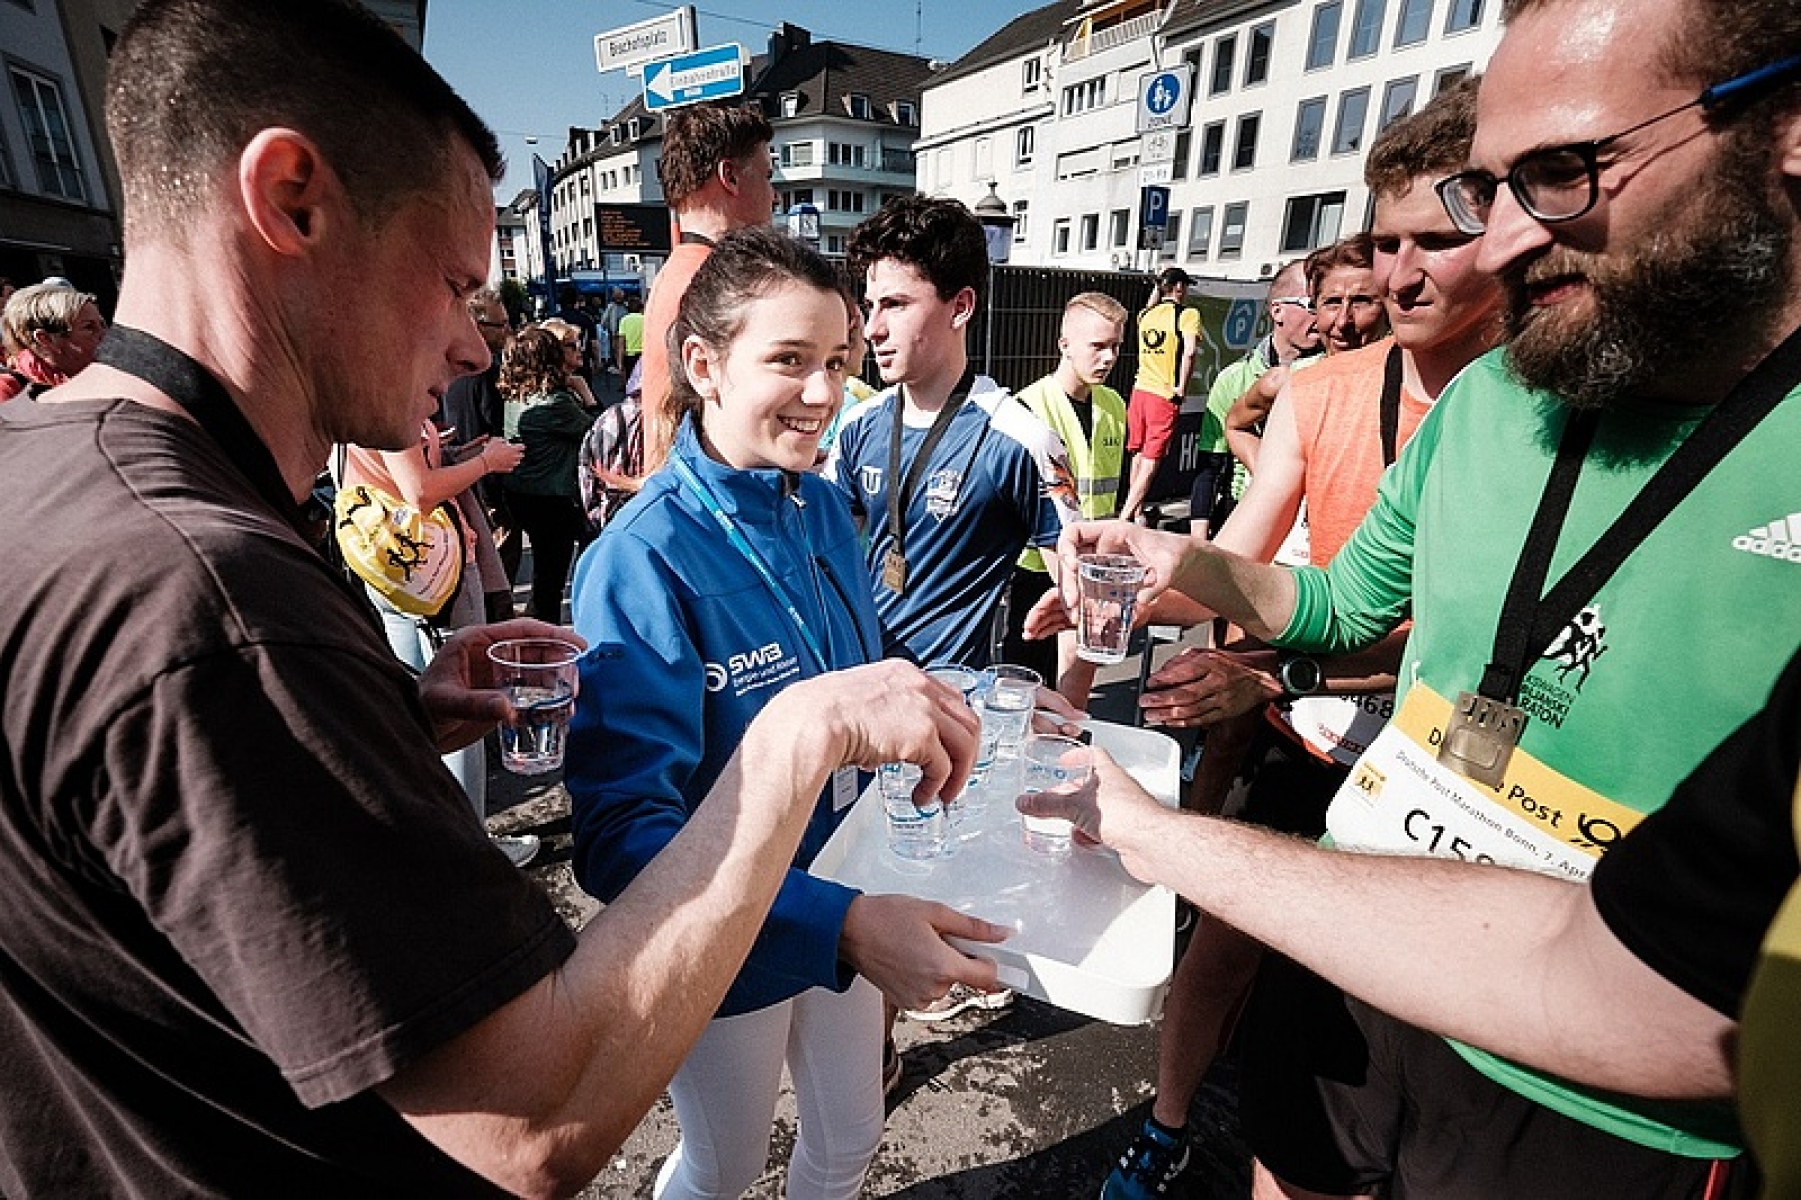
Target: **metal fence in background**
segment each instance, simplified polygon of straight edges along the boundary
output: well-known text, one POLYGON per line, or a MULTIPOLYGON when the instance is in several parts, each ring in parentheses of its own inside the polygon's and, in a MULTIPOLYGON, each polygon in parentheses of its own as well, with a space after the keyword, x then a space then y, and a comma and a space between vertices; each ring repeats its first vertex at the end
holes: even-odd
MULTIPOLYGON (((1057 345, 1064 306, 1070 298, 1082 292, 1097 291, 1115 298, 1134 314, 1149 300, 1154 278, 1138 272, 1090 271, 1018 266, 993 267, 990 299, 979 308, 970 328, 969 353, 978 370, 1015 392, 1055 370, 1059 360, 1057 345)), ((1129 321, 1121 352, 1107 382, 1123 395, 1128 393, 1137 368, 1137 345, 1133 327, 1129 321)))

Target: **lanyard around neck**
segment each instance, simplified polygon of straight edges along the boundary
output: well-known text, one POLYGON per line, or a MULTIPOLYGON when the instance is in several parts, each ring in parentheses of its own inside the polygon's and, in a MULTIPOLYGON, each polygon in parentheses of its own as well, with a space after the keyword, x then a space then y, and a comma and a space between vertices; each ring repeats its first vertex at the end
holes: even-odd
POLYGON ((1571 415, 1559 444, 1557 455, 1522 550, 1503 605, 1492 654, 1479 690, 1483 697, 1513 704, 1528 667, 1650 534, 1737 445, 1801 382, 1801 330, 1794 331, 1744 378, 1701 421, 1593 545, 1548 592, 1544 591, 1549 568, 1587 452, 1600 422, 1600 414, 1589 410, 1571 415))
POLYGON ((1393 465, 1397 456, 1398 428, 1403 376, 1403 350, 1395 343, 1386 356, 1383 387, 1380 403, 1380 435, 1384 467, 1393 465))
POLYGON ((285 520, 312 545, 313 536, 280 471, 274 457, 217 377, 186 353, 141 330, 117 324, 106 333, 94 360, 149 383, 181 405, 208 434, 260 495, 285 520))
POLYGON ((791 596, 781 584, 768 564, 751 543, 736 522, 724 509, 712 492, 688 464, 679 457, 672 456, 669 461, 681 479, 720 526, 730 544, 758 575, 767 589, 784 609, 813 659, 818 671, 823 673, 831 669, 824 652, 791 596))
POLYGON ((968 367, 936 415, 932 425, 902 480, 901 476, 901 457, 905 404, 904 386, 896 395, 888 461, 888 527, 895 554, 904 556, 904 515, 916 487, 937 446, 947 432, 956 413, 967 400, 974 383, 974 369, 968 367))

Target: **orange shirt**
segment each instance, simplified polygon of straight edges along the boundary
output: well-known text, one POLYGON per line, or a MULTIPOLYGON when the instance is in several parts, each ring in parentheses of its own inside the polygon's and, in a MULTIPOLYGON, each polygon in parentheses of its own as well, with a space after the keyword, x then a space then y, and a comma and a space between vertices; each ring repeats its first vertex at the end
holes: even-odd
MULTIPOLYGON (((1387 357, 1394 340, 1387 337, 1371 345, 1327 358, 1292 376, 1288 388, 1302 452, 1306 460, 1305 481, 1311 564, 1322 567, 1330 562, 1373 504, 1384 465, 1380 432, 1380 404, 1387 357)), ((1412 396, 1403 387, 1396 440, 1398 454, 1432 405, 1412 396)))
MULTIPOLYGON (((711 246, 697 243, 684 243, 676 246, 657 275, 644 311, 644 339, 641 360, 641 406, 647 435, 655 425, 653 414, 666 414, 670 388, 670 368, 667 338, 678 312, 680 302, 696 272, 711 254, 711 246)), ((659 465, 667 447, 654 456, 659 465)), ((675 425, 672 421, 664 427, 671 435, 675 425)))

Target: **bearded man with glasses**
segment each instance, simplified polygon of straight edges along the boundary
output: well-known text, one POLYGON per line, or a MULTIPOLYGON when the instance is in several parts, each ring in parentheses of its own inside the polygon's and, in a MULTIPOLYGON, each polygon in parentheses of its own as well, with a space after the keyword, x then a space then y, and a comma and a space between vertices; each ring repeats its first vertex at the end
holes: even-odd
MULTIPOLYGON (((1393 719, 1365 752, 1327 814, 1335 850, 1322 851, 1197 816, 1153 812, 1116 779, 1077 821, 1120 851, 1123 864, 1320 975, 1292 980, 1295 1063, 1281 1146, 1246 1133, 1261 1161, 1256 1196, 1720 1196, 1748 1186, 1732 1094, 1737 1018, 1763 935, 1798 876, 1791 808, 1801 748, 1794 719, 1801 690, 1801 297, 1801 6, 1787 0, 1511 0, 1505 34, 1483 77, 1469 167, 1438 189, 1455 224, 1483 235, 1477 265, 1502 281, 1509 344, 1465 368, 1385 476, 1370 514, 1328 566, 1284 571, 1151 531, 1085 522, 1067 530, 1058 555, 1133 552, 1156 578, 1278 645, 1314 654, 1358 650, 1413 615, 1393 719)), ((1760 1023, 1746 1023, 1747 1079, 1794 1091, 1793 969, 1760 1023)), ((1788 1172, 1796 1169, 1793 1107, 1746 1111, 1788 1172)), ((1788 905, 1788 964, 1798 967, 1797 904, 1788 905)), ((1030 812, 1068 816, 1079 802, 1027 801, 1030 812)))

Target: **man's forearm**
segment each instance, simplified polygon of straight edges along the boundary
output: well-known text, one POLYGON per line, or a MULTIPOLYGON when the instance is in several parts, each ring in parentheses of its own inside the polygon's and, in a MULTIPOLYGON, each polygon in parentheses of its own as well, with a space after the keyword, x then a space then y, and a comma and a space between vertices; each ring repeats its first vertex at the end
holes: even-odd
POLYGON ((1296 593, 1292 572, 1285 568, 1253 561, 1197 542, 1192 553, 1188 553, 1177 576, 1172 580, 1172 588, 1263 640, 1269 640, 1286 627, 1295 613, 1296 593))
POLYGON ((1135 875, 1170 885, 1201 908, 1314 970, 1354 995, 1408 1022, 1584 1083, 1635 1094, 1671 1098, 1719 1097, 1729 1093, 1728 1020, 1670 984, 1628 953, 1597 915, 1586 887, 1526 872, 1432 859, 1370 856, 1332 851, 1234 822, 1145 809, 1127 829, 1106 835, 1135 875))

